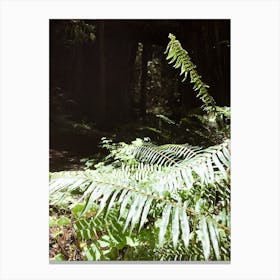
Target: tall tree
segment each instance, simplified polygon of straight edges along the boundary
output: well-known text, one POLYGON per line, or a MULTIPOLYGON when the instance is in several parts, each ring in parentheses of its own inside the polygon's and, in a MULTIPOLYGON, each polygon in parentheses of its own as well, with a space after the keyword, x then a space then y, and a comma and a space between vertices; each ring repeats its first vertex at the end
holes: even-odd
POLYGON ((145 124, 146 112, 146 98, 147 88, 146 84, 147 82, 147 70, 148 56, 150 49, 150 47, 148 43, 144 43, 146 44, 143 44, 142 59, 142 66, 141 81, 140 100, 140 114, 143 121, 145 124))
POLYGON ((103 125, 105 125, 107 120, 106 95, 106 72, 105 51, 105 45, 104 40, 105 42, 104 20, 99 21, 99 86, 99 104, 98 102, 100 112, 98 115, 98 122, 102 124, 103 125))

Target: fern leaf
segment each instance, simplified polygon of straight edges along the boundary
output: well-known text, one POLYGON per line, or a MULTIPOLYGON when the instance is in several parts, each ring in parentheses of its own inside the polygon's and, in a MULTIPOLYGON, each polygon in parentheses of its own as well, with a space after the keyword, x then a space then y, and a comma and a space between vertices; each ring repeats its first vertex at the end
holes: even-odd
POLYGON ((117 189, 113 194, 108 205, 106 214, 105 218, 108 216, 109 212, 110 211, 112 207, 115 202, 116 198, 119 193, 120 191, 121 193, 121 189, 117 189))
POLYGON ((102 199, 101 199, 98 211, 96 214, 96 217, 101 213, 107 204, 106 203, 109 198, 113 192, 116 192, 117 190, 111 187, 109 187, 107 186, 105 191, 102 192, 102 199))
POLYGON ((218 231, 216 227, 213 223, 212 221, 208 220, 208 225, 210 236, 211 241, 215 254, 217 260, 220 260, 220 243, 219 238, 218 231))
POLYGON ((189 225, 188 218, 186 214, 186 210, 183 208, 182 207, 179 211, 179 215, 181 226, 182 235, 182 239, 184 243, 185 247, 188 247, 190 236, 190 230, 189 225))
POLYGON ((127 193, 122 202, 120 210, 119 219, 122 217, 123 217, 126 207, 133 194, 132 192, 127 192, 127 193))
POLYGON ((102 254, 100 250, 95 244, 96 243, 91 243, 90 245, 85 247, 85 253, 87 260, 92 261, 97 261, 101 259, 101 254, 102 254))
POLYGON ((75 223, 74 228, 76 229, 76 233, 77 237, 80 237, 81 239, 88 240, 92 239, 95 234, 96 236, 96 232, 94 227, 92 227, 88 221, 84 219, 80 219, 82 220, 79 220, 75 223))
POLYGON ((159 246, 162 246, 164 241, 164 237, 166 233, 167 225, 168 227, 170 217, 171 209, 171 205, 167 204, 164 208, 163 210, 161 223, 160 223, 159 240, 159 246))
MULTIPOLYGON (((145 201, 143 196, 141 195, 136 195, 135 197, 134 195, 133 201, 131 205, 128 213, 126 219, 125 225, 123 231, 125 231, 128 225, 131 221, 135 215, 136 214, 136 210, 139 206, 140 208, 140 203, 142 206, 143 199, 145 203, 145 201)), ((131 231, 132 229, 132 227, 136 226, 132 224, 131 227, 131 231)))
POLYGON ((174 207, 173 209, 172 222, 172 237, 174 248, 176 248, 178 240, 179 234, 179 211, 178 207, 174 207))
POLYGON ((140 201, 137 203, 136 207, 135 212, 131 220, 131 224, 130 231, 131 233, 132 231, 136 225, 139 221, 141 216, 141 214, 144 208, 145 203, 148 198, 149 197, 144 196, 140 195, 142 196, 139 195, 139 197, 140 201))
POLYGON ((150 145, 144 145, 140 147, 135 147, 133 154, 136 158, 137 159, 141 161, 148 162, 149 164, 153 164, 164 165, 169 166, 173 164, 176 164, 176 161, 172 153, 170 153, 167 151, 162 151, 156 147, 154 147, 150 145))
POLYGON ((153 200, 153 198, 149 197, 146 201, 142 214, 140 223, 138 232, 140 231, 144 224, 146 220, 148 214, 150 210, 151 205, 153 200))
POLYGON ((210 255, 210 242, 208 230, 207 225, 206 219, 203 215, 203 217, 201 217, 199 225, 199 236, 202 243, 203 251, 205 259, 206 260, 208 260, 210 255))
POLYGON ((120 196, 119 197, 118 202, 122 202, 125 196, 129 191, 129 190, 125 188, 126 189, 123 189, 120 196))
POLYGON ((199 94, 196 95, 203 101, 203 109, 207 111, 209 108, 213 111, 216 110, 215 106, 215 102, 212 96, 209 94, 207 88, 210 86, 206 86, 201 80, 201 75, 200 77, 195 69, 196 67, 192 62, 189 56, 187 51, 183 49, 180 42, 176 38, 173 34, 169 34, 170 41, 165 52, 167 55, 166 59, 169 60, 168 64, 174 64, 173 66, 175 69, 181 67, 180 76, 185 74, 183 81, 185 81, 189 72, 190 74, 191 83, 194 83, 194 87, 193 87, 195 91, 199 89, 199 94), (199 97, 203 95, 203 98, 199 97))
POLYGON ((92 206, 95 202, 97 198, 99 198, 102 194, 102 189, 97 187, 98 188, 95 188, 87 199, 84 209, 82 212, 82 215, 86 213, 90 210, 92 206))
POLYGON ((213 161, 216 165, 216 166, 222 173, 225 178, 227 177, 227 174, 225 169, 223 165, 218 158, 216 154, 213 154, 213 158, 212 156, 213 161))

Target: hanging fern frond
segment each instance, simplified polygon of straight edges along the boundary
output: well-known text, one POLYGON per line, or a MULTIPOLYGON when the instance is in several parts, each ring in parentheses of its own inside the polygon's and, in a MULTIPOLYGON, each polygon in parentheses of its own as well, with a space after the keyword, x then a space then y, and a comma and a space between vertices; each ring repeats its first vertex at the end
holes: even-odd
POLYGON ((216 104, 212 96, 208 92, 209 86, 203 82, 202 83, 201 77, 196 70, 196 67, 192 61, 186 50, 182 47, 180 42, 176 38, 173 34, 169 34, 169 38, 170 40, 168 44, 166 49, 165 54, 167 54, 167 60, 169 60, 169 64, 173 64, 174 69, 181 68, 180 76, 184 77, 182 81, 186 80, 189 73, 190 78, 190 82, 194 84, 193 89, 194 91, 198 92, 196 96, 203 102, 202 108, 208 112, 212 111, 215 112, 215 108, 216 104))

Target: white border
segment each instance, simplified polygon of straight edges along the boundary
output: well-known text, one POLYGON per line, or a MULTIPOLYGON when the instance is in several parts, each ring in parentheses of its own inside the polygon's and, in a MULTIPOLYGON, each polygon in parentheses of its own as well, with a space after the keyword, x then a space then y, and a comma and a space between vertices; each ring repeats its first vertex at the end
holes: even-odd
POLYGON ((1 1, 1 84, 1 202, 0 279, 68 279, 215 279, 279 279, 279 220, 279 41, 279 1, 273 1, 101 1, 10 1, 1 1), (120 265, 116 264, 100 265, 50 265, 48 261, 48 184, 48 66, 48 18, 230 18, 232 29, 231 43, 232 57, 232 154, 232 199, 233 203, 232 234, 232 264, 222 265, 154 265, 142 264, 120 265))

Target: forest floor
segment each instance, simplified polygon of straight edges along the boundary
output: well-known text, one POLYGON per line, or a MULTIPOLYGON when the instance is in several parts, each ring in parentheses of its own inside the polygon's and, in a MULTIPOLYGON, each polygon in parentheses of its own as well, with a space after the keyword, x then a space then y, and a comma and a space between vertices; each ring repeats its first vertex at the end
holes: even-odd
POLYGON ((85 164, 80 161, 80 160, 86 157, 88 157, 88 155, 84 154, 83 155, 72 152, 73 151, 62 149, 64 150, 58 149, 50 149, 49 158, 50 170, 48 171, 53 172, 55 172, 68 170, 69 171, 82 170, 85 164))
MULTIPOLYGON (((78 261, 83 260, 81 244, 75 236, 75 231, 71 223, 70 225, 59 226, 57 225, 49 227, 49 258, 52 260, 57 260, 78 261)), ((57 213, 52 209, 50 212, 50 217, 53 219, 58 219, 60 214, 70 219, 71 219, 71 215, 68 213, 57 213)))
POLYGON ((85 167, 85 160, 94 158, 96 153, 100 152, 99 144, 101 139, 100 135, 77 134, 69 132, 65 133, 51 131, 50 143, 49 156, 49 172, 70 171, 83 170, 83 167, 85 167))

